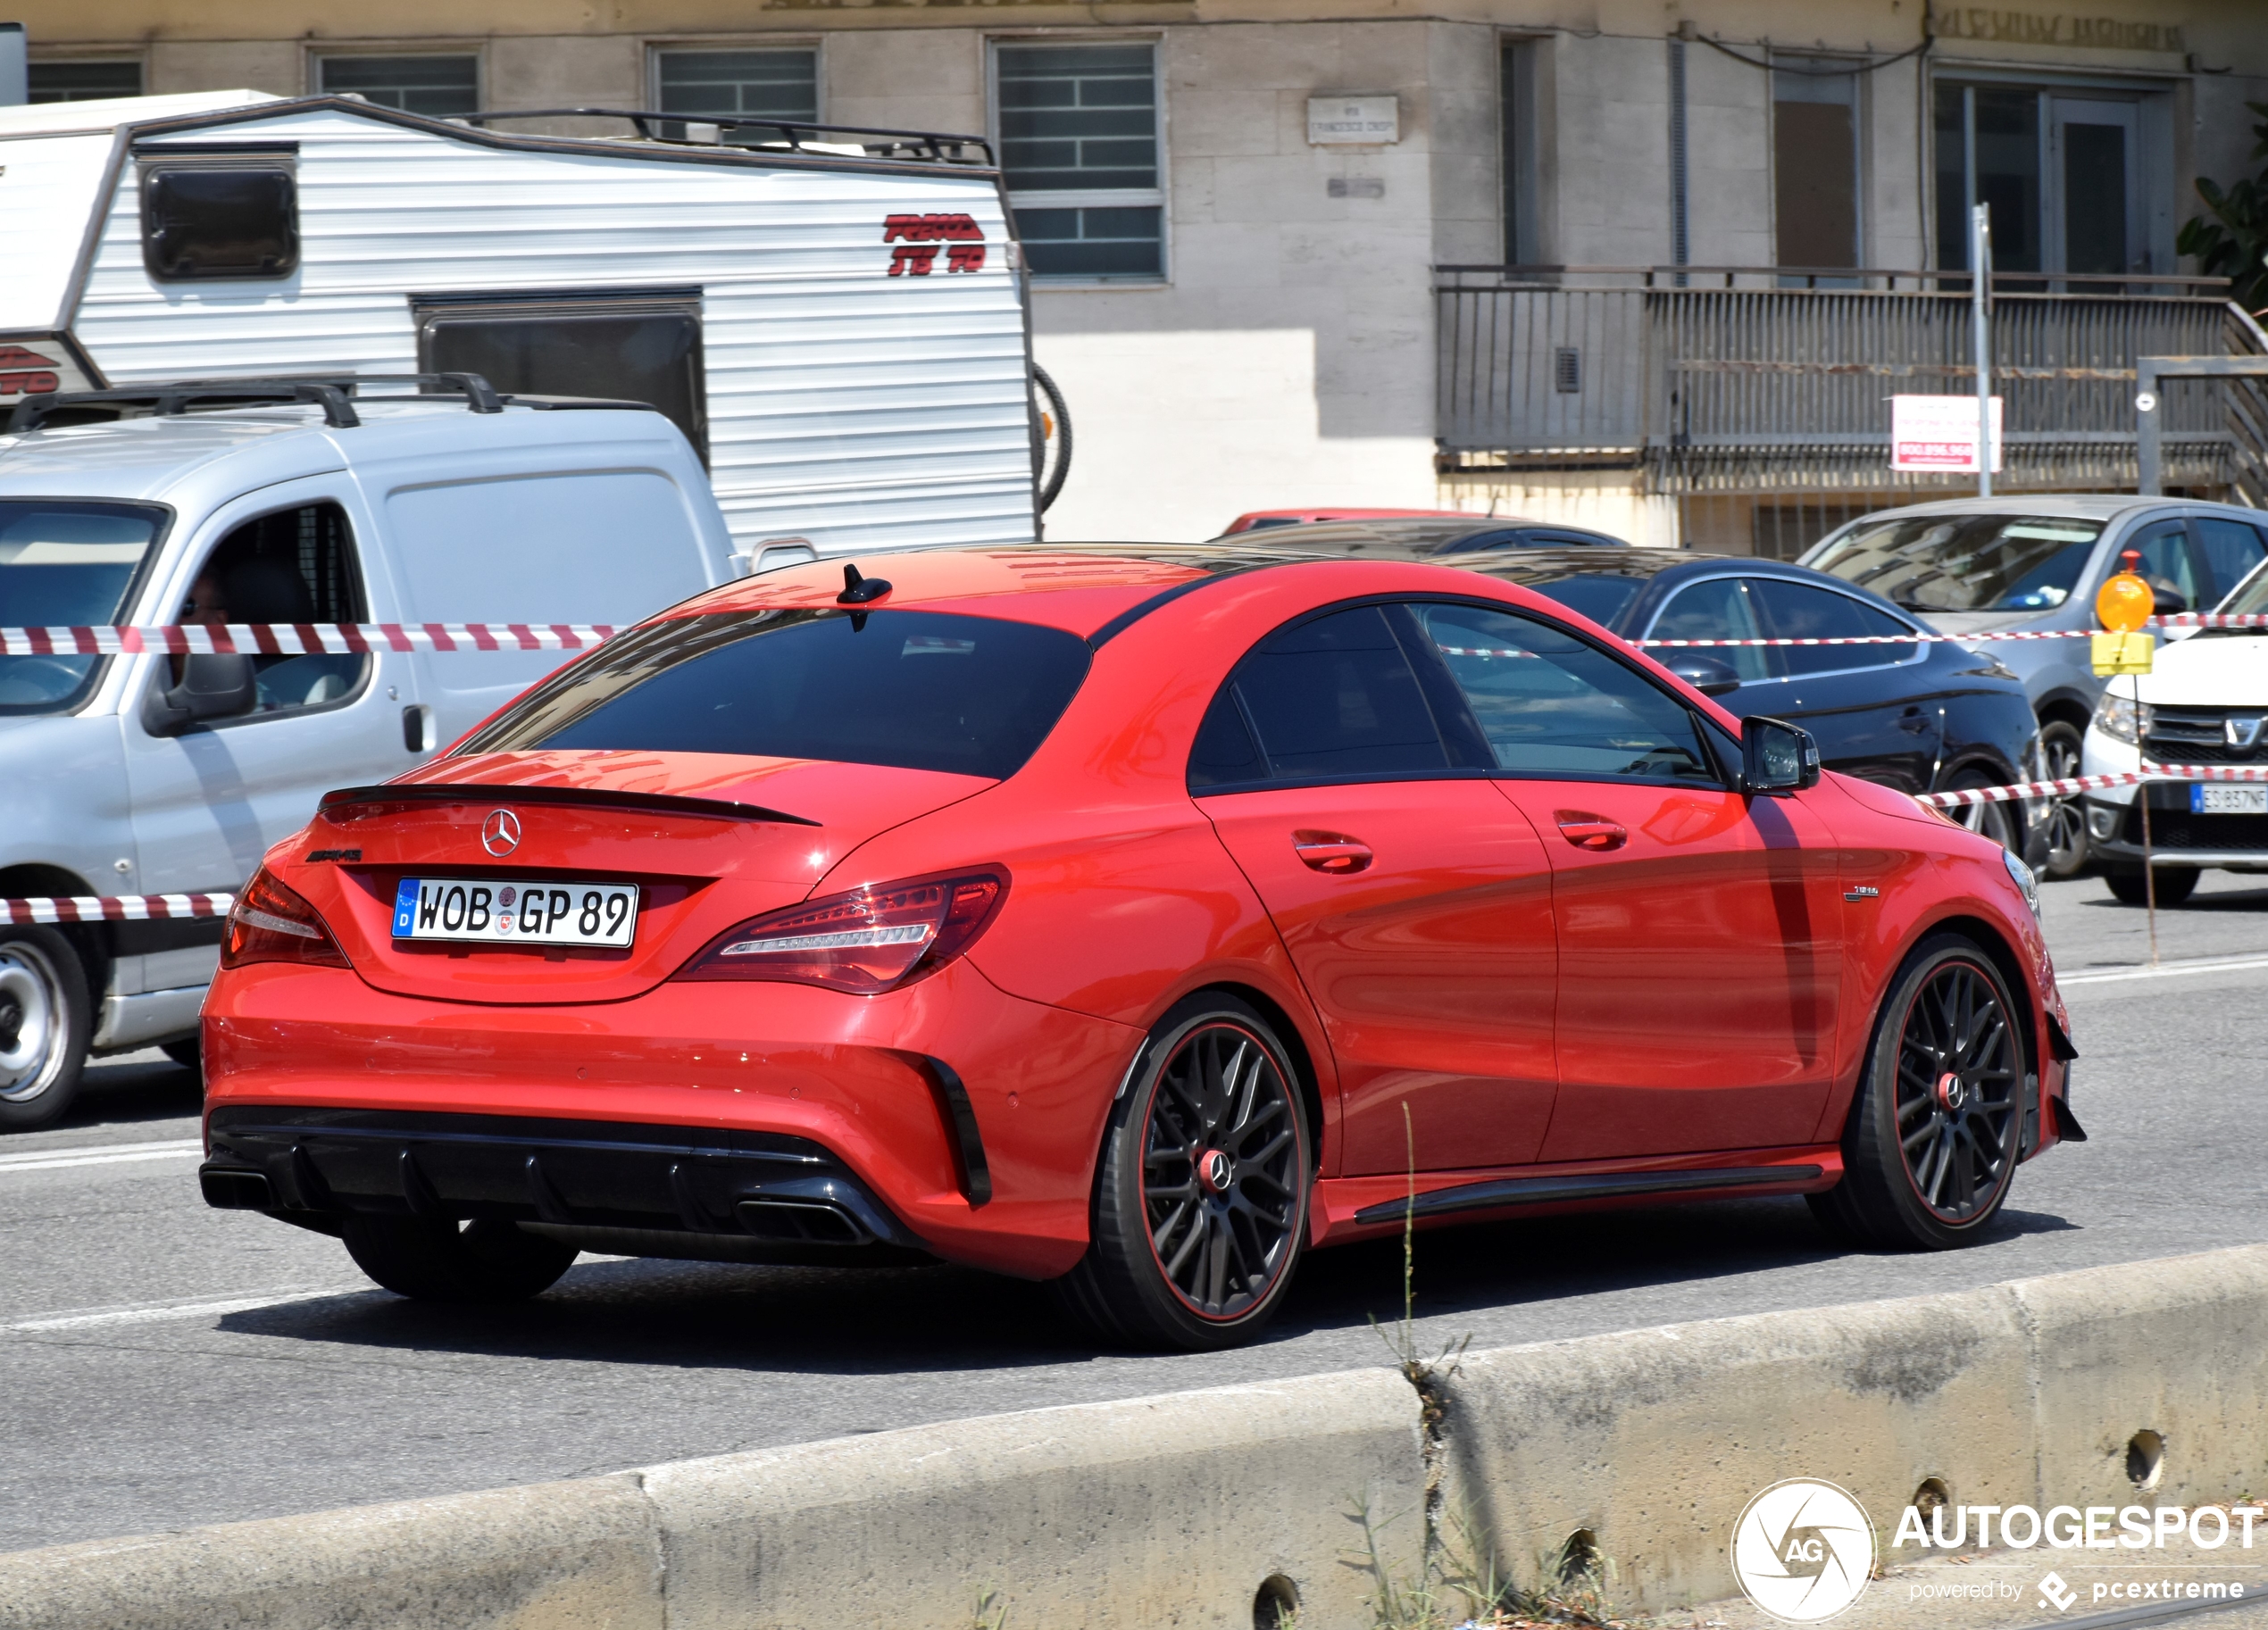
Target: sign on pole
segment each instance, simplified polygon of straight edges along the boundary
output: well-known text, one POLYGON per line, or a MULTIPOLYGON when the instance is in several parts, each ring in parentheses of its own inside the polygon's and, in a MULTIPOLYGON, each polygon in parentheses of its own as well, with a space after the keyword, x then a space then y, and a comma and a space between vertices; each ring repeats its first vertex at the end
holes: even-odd
MULTIPOLYGON (((1978 401, 1972 396, 1943 395, 1897 395, 1892 396, 1892 468, 1896 470, 1976 473, 1979 469, 1977 449, 1978 401)), ((1996 472, 2002 468, 2003 399, 1997 395, 1990 399, 1990 469, 1996 472)))

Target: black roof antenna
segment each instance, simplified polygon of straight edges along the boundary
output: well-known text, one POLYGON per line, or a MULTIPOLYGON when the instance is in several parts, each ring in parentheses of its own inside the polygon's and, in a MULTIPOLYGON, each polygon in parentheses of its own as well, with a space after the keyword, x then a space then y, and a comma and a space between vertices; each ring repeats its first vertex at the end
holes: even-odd
MULTIPOLYGON (((888 579, 864 577, 854 563, 846 562, 844 569, 845 588, 837 597, 838 604, 863 606, 891 593, 892 586, 888 579)), ((853 611, 851 620, 854 633, 863 632, 867 615, 865 611, 853 611)))
POLYGON ((893 586, 887 579, 864 577, 855 563, 846 563, 844 567, 845 586, 837 602, 843 604, 865 604, 890 593, 893 586))

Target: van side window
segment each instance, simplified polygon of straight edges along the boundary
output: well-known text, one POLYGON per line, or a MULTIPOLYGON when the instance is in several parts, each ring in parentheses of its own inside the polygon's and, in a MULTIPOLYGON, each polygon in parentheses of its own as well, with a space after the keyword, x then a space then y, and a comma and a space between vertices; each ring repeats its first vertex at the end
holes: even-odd
POLYGON ((144 264, 153 280, 160 282, 227 279, 279 279, 292 275, 300 261, 295 165, 288 154, 183 155, 162 158, 145 153, 140 159, 140 213, 144 264))
MULTIPOLYGON (((347 519, 338 505, 323 502, 263 516, 233 529, 215 546, 196 572, 188 598, 178 613, 183 622, 255 624, 358 623, 367 620, 366 603, 347 519)), ((257 700, 250 719, 341 704, 357 694, 368 678, 371 659, 367 653, 257 656, 253 659, 257 700)))

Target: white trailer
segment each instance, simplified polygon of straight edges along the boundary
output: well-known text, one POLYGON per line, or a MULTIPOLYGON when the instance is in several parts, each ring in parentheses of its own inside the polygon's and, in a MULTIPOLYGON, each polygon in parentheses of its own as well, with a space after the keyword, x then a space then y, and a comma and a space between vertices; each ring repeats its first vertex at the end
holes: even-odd
POLYGON ((750 131, 764 146, 730 146, 732 129, 623 114, 623 139, 533 136, 404 113, 344 97, 273 98, 248 90, 0 109, 0 204, 11 246, 0 262, 0 410, 45 393, 168 380, 468 370, 508 391, 636 399, 662 407, 701 451, 745 570, 786 558, 917 545, 1027 543, 1037 537, 1043 422, 1033 408, 1026 289, 998 171, 979 139, 795 126, 750 131))

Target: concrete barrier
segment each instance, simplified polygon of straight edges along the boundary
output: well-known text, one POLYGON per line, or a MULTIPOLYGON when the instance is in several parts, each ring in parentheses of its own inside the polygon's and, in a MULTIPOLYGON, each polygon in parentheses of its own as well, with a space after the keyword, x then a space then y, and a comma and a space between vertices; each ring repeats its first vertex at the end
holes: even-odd
POLYGON ((2189 1502, 2268 1488, 2268 1247, 2249 1247, 1939 1295, 1696 1323, 1473 1354, 1436 1389, 1442 1423, 1428 1440, 1409 1384, 1385 1368, 969 1420, 549 1484, 0 1556, 0 1630, 816 1630, 861 1623, 968 1630, 987 1592, 1017 1630, 1164 1626, 1245 1630, 1264 1581, 1296 1589, 1304 1630, 1353 1630, 1370 1622, 1359 1505, 1382 1522, 1386 1568, 1416 1573, 1429 1468, 1440 1471, 1446 1528, 1534 1584, 1538 1562, 1579 1530, 1616 1565, 1619 1600, 1652 1609, 1730 1592, 1726 1547, 1733 1520, 1758 1489, 1789 1475, 1826 1476, 1857 1493, 1886 1538, 1925 1478, 1965 1504, 2189 1502))
POLYGON ((0 1628, 15 1630, 662 1630, 665 1623, 658 1531, 635 1475, 618 1475, 119 1540, 96 1542, 0 1555, 0 1628))
POLYGON ((838 1630, 855 1622, 966 1629, 984 1592, 998 1592, 1015 1630, 1160 1630, 1166 1626, 1251 1630, 1256 1593, 1272 1576, 1295 1588, 1304 1626, 1364 1624, 1365 1578, 1343 1559, 1363 1541, 1354 1513, 1367 1496, 1374 1511, 1401 1516, 1385 1533, 1393 1567, 1414 1573, 1422 1541, 1422 1461, 1411 1391, 1397 1374, 1363 1371, 908 1429, 840 1442, 680 1463, 645 1474, 664 1539, 672 1630, 838 1630))
POLYGON ((1525 1583, 1578 1530, 1614 1564, 1617 1599, 1655 1608, 1736 1594, 1727 1551, 1734 1519, 1758 1490, 1791 1475, 1827 1478, 1856 1494, 1885 1538, 1924 1477, 1947 1477, 1976 1501, 2028 1501, 2035 1480, 2031 1391, 2025 1336, 2014 1300, 2002 1289, 1735 1318, 1483 1353, 1447 1383, 1447 1514, 1492 1538, 1500 1562, 1525 1583))

